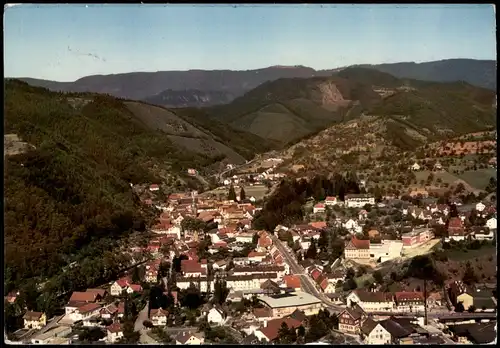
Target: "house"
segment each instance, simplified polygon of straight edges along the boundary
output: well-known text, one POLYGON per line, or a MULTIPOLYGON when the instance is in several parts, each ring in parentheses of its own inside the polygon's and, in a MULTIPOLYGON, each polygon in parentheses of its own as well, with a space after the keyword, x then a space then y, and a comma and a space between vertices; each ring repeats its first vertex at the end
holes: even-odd
POLYGON ((278 338, 280 329, 284 323, 290 329, 296 329, 302 324, 298 320, 287 317, 287 318, 276 319, 267 321, 264 321, 264 325, 260 328, 254 332, 254 334, 258 340, 262 340, 266 342, 270 342, 274 341, 278 338))
POLYGON ((227 315, 225 311, 221 307, 216 305, 217 306, 213 306, 208 312, 207 315, 207 319, 208 323, 212 323, 215 324, 220 325, 224 324, 227 318, 227 315))
POLYGON ((24 314, 23 318, 24 322, 24 328, 27 329, 35 329, 39 330, 45 326, 46 324, 46 317, 45 313, 40 312, 28 311, 24 314))
POLYGON ((459 280, 453 282, 450 286, 449 291, 449 297, 451 302, 455 306, 460 302, 462 303, 465 310, 467 310, 473 303, 473 298, 471 292, 463 282, 459 280))
POLYGON ((476 211, 480 212, 484 211, 484 210, 486 207, 486 205, 481 202, 478 202, 475 207, 476 211))
POLYGON ((267 321, 272 319, 272 310, 268 308, 264 307, 262 308, 254 308, 252 314, 253 312, 254 317, 260 322, 262 322, 267 321))
POLYGON ((153 325, 154 326, 167 326, 168 312, 162 309, 163 308, 159 308, 157 309, 151 309, 150 314, 150 318, 153 325))
POLYGON ((474 228, 473 231, 473 238, 477 240, 493 240, 496 232, 496 230, 491 230, 487 228, 484 228, 480 227, 478 228, 474 228))
POLYGON ((357 306, 353 306, 352 308, 347 308, 342 311, 338 316, 339 322, 339 331, 344 333, 357 334, 360 332, 361 326, 363 322, 367 317, 366 313, 365 313, 361 307, 357 306))
POLYGON ((313 212, 314 214, 319 213, 324 213, 325 211, 325 204, 323 203, 320 203, 316 204, 313 208, 313 212))
POLYGON ((90 318, 90 317, 99 315, 100 312, 102 308, 103 307, 99 304, 95 303, 89 303, 82 305, 79 307, 74 311, 69 314, 69 318, 74 321, 84 320, 90 318))
POLYGON ((425 308, 425 304, 424 297, 423 293, 419 292, 396 292, 394 296, 395 303, 397 312, 423 312, 425 308))
POLYGON ((200 345, 204 343, 204 337, 199 333, 195 333, 197 334, 187 332, 183 332, 174 337, 175 338, 176 345, 200 345))
POLYGON ((363 339, 363 343, 371 345, 376 345, 391 344, 392 340, 391 334, 386 330, 384 326, 370 318, 368 318, 363 324, 361 328, 361 334, 363 339))
POLYGON ((415 171, 419 171, 421 169, 420 165, 416 162, 411 166, 411 170, 415 171))
POLYGON ((353 230, 357 230, 359 226, 358 227, 358 223, 354 220, 352 219, 348 219, 342 226, 348 230, 352 231, 353 230))
POLYGON ((119 322, 114 322, 106 328, 107 336, 106 335, 106 340, 110 343, 115 343, 120 340, 123 336, 123 331, 119 322))
POLYGON ((159 191, 159 189, 160 189, 158 184, 152 184, 151 186, 150 184, 149 190, 152 192, 159 191))
POLYGON ((326 197, 324 204, 327 206, 333 206, 337 204, 338 203, 337 201, 337 197, 331 196, 327 196, 329 197, 326 197))
POLYGON ((486 228, 487 226, 490 230, 497 229, 497 220, 494 216, 486 221, 486 228))
POLYGON ((85 292, 92 292, 97 294, 99 296, 95 299, 98 300, 102 300, 107 295, 107 291, 105 289, 93 288, 89 288, 85 290, 87 291, 85 292))
POLYGON ((352 307, 357 304, 360 307, 366 312, 376 312, 391 311, 395 308, 392 294, 388 293, 380 292, 370 292, 363 290, 353 290, 347 297, 347 303, 348 307, 352 307))
POLYGON ((139 294, 142 293, 143 290, 141 285, 137 284, 130 284, 126 289, 126 290, 128 294, 139 293, 139 294))
POLYGON ((420 245, 429 241, 434 238, 434 234, 432 230, 427 228, 421 228, 419 229, 414 229, 410 232, 402 234, 401 238, 403 243, 403 247, 408 248, 414 247, 420 245))
POLYGON ((272 310, 272 316, 275 318, 279 318, 287 316, 297 309, 301 310, 308 315, 312 315, 317 314, 322 307, 322 301, 313 295, 303 292, 296 293, 289 293, 273 295, 259 295, 258 300, 266 307, 272 310))
POLYGON ((293 275, 285 275, 283 278, 283 282, 285 283, 287 288, 292 289, 296 291, 301 291, 301 282, 300 277, 293 275))
POLYGON ((113 304, 110 305, 101 309, 100 314, 101 318, 106 319, 110 319, 114 317, 118 312, 118 308, 113 304))
POLYGON ((344 255, 345 259, 370 259, 370 240, 361 240, 354 236, 347 242, 344 251, 344 255))
POLYGON ((345 203, 348 208, 361 208, 365 206, 367 204, 374 205, 375 203, 375 197, 367 194, 347 194, 349 195, 345 195, 345 203))
POLYGON ((78 308, 85 304, 91 303, 95 303, 97 301, 101 299, 99 294, 95 292, 89 291, 91 292, 73 292, 70 299, 65 307, 65 314, 70 315, 79 309, 78 308))
POLYGON ((126 290, 128 286, 132 283, 130 278, 129 277, 125 277, 116 281, 111 285, 110 290, 110 294, 113 296, 120 296, 124 290, 126 290))
POLYGON ((447 241, 452 240, 458 241, 463 240, 465 240, 466 236, 467 235, 464 227, 463 222, 459 217, 451 217, 448 223, 448 236, 446 239, 447 241))

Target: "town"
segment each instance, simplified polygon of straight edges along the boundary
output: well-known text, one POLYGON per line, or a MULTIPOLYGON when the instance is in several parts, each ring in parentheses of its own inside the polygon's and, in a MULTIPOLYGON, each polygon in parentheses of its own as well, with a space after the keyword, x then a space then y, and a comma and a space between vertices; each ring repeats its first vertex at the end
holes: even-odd
MULTIPOLYGON (((305 205, 308 223, 276 226, 273 232, 253 229, 252 220, 262 211, 261 198, 247 197, 244 190, 260 185, 264 176, 235 175, 223 181, 218 194, 190 192, 173 193, 163 200, 161 184, 133 186, 145 205, 154 206, 159 215, 156 224, 123 251, 141 262, 113 282, 94 288, 72 293, 61 315, 48 319, 45 313, 28 311, 24 315, 24 328, 14 332, 15 340, 35 344, 56 344, 99 341, 110 343, 126 342, 176 344, 204 344, 227 343, 246 344, 279 343, 400 344, 419 344, 490 343, 496 336, 496 275, 483 270, 483 275, 468 261, 463 276, 457 269, 440 279, 430 274, 418 277, 419 266, 413 265, 413 261, 431 254, 443 256, 461 251, 495 256, 496 224, 496 208, 492 202, 462 203, 458 197, 449 197, 450 204, 421 191, 408 197, 384 197, 380 201, 368 193, 328 196, 317 202, 311 197, 305 205), (410 282, 398 271, 410 260, 406 273, 415 273, 410 282)), ((284 176, 266 176, 267 186, 275 189, 284 176)), ((8 294, 7 302, 15 303, 17 293, 8 294)))

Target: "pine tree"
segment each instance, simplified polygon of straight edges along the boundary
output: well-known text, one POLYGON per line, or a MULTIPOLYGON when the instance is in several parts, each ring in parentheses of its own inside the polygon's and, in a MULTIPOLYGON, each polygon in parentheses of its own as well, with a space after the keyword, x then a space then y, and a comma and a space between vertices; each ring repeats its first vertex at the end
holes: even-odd
POLYGON ((229 189, 228 196, 228 200, 236 201, 236 195, 235 190, 232 184, 229 189))
POLYGON ((242 185, 240 192, 240 201, 242 201, 246 199, 246 194, 244 189, 242 185))

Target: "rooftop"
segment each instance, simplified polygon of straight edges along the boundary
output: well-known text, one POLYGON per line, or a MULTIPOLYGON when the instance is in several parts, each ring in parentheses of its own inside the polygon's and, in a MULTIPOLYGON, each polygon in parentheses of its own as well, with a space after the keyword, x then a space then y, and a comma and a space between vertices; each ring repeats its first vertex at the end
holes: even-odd
POLYGON ((300 306, 321 303, 321 300, 312 295, 305 293, 293 294, 295 293, 285 293, 287 294, 282 294, 270 296, 262 295, 257 298, 272 308, 278 308, 300 306))

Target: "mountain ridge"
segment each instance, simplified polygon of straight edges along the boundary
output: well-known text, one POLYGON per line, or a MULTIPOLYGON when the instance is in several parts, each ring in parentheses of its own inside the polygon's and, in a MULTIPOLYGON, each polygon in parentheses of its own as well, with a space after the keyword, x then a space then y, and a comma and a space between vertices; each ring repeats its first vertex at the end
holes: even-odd
MULTIPOLYGON (((61 82, 24 77, 16 78, 33 85, 47 88, 54 91, 75 92, 89 92, 109 94, 118 97, 140 100, 148 99, 148 101, 158 104, 152 97, 166 91, 195 90, 218 92, 224 91, 234 98, 242 95, 263 83, 281 78, 307 78, 319 76, 329 76, 348 67, 318 70, 300 65, 283 67, 278 65, 260 69, 244 70, 203 70, 140 72, 86 76, 71 82, 61 82)), ((367 67, 389 73, 400 78, 409 78, 439 82, 447 82, 463 80, 477 86, 496 90, 496 62, 492 60, 458 59, 443 60, 419 63, 411 62, 380 64, 373 65, 365 64, 352 65, 351 67, 367 67)), ((201 106, 212 105, 215 103, 211 100, 201 106)), ((198 101, 187 106, 199 106, 198 101)))

